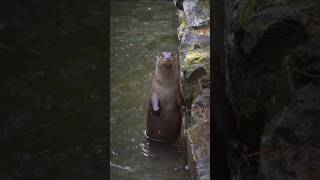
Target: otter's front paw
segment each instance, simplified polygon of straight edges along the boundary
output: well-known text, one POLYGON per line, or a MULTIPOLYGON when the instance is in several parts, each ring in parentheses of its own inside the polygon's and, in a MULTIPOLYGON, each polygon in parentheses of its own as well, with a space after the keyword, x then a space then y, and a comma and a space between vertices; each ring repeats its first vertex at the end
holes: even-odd
POLYGON ((152 112, 152 113, 157 116, 160 116, 160 110, 155 111, 154 109, 152 112))

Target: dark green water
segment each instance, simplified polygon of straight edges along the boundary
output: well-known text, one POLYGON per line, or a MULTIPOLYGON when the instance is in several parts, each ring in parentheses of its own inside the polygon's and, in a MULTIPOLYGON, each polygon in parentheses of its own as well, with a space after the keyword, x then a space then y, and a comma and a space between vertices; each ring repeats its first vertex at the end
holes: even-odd
POLYGON ((112 180, 174 180, 187 180, 185 152, 181 138, 178 143, 164 145, 158 144, 152 144, 147 141, 143 133, 146 123, 146 111, 148 102, 149 90, 155 67, 155 53, 162 51, 175 51, 178 43, 176 31, 177 25, 177 21, 176 10, 172 1, 160 0, 148 0, 124 1, 111 1, 110 34, 110 84, 111 88, 110 97, 110 131, 111 135, 110 144, 110 171, 112 180))
POLYGON ((9 1, 1 1, 0 8, 0 55, 1 59, 0 78, 0 179, 28 180, 32 179, 61 180, 65 179, 106 180, 106 140, 106 108, 107 75, 106 58, 106 1, 72 0, 35 0, 25 1, 11 0, 9 1))

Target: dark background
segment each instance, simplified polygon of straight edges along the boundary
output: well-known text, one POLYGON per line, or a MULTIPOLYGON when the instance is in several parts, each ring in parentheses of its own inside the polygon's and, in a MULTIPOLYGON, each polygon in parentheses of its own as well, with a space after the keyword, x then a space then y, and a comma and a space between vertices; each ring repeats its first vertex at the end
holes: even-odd
POLYGON ((107 56, 107 1, 71 0, 32 0, 28 1, 8 0, 0 3, 0 144, 0 179, 106 179, 107 157, 107 94, 108 76, 107 56))

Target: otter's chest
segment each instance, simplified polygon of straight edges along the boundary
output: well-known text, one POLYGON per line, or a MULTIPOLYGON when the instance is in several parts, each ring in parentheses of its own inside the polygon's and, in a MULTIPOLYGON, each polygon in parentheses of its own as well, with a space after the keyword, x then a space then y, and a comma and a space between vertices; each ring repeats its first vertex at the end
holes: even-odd
POLYGON ((172 88, 159 88, 159 89, 158 93, 161 106, 165 108, 170 108, 175 106, 176 104, 176 89, 171 87, 172 88))

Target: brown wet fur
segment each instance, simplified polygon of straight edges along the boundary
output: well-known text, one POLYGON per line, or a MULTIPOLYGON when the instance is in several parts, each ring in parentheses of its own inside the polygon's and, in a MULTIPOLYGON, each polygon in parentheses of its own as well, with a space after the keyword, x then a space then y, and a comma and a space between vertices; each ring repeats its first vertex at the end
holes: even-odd
POLYGON ((177 139, 180 135, 181 123, 182 118, 180 108, 182 104, 182 97, 180 89, 179 73, 180 73, 179 63, 175 54, 172 61, 164 61, 161 57, 157 58, 156 65, 155 75, 151 87, 151 91, 149 101, 149 106, 147 116, 147 129, 146 133, 150 138, 163 141, 172 141, 177 139), (153 94, 157 94, 159 98, 159 112, 154 112, 152 109, 151 98, 153 94))

